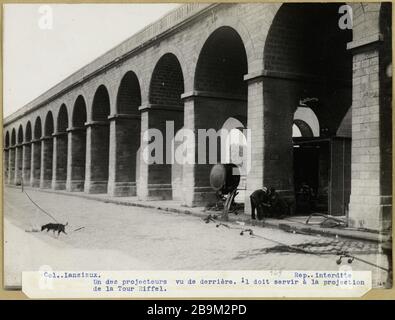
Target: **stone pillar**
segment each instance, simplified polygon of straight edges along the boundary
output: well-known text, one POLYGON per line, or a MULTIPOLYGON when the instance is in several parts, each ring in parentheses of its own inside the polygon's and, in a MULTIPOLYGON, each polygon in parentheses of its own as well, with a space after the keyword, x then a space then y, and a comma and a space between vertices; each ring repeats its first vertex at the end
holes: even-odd
POLYGON ((53 160, 52 173, 53 171, 52 180, 52 189, 59 190, 63 190, 66 188, 67 168, 67 162, 68 154, 67 156, 68 146, 68 137, 67 132, 62 132, 58 133, 53 133, 53 160))
POLYGON ((137 155, 140 142, 140 115, 116 114, 109 117, 110 123, 110 134, 109 157, 109 171, 108 194, 112 196, 136 196, 136 171, 137 155))
POLYGON ((183 165, 183 204, 190 207, 199 206, 216 201, 215 193, 209 183, 209 173, 212 165, 208 164, 198 164, 198 157, 197 152, 198 140, 197 131, 199 128, 199 119, 196 103, 196 99, 192 96, 191 96, 184 99, 184 128, 189 131, 194 133, 194 137, 186 140, 184 144, 186 147, 186 153, 189 159, 194 160, 183 165))
POLYGON ((391 116, 392 112, 391 103, 391 79, 386 73, 386 66, 382 65, 380 59, 380 38, 375 41, 358 46, 358 43, 349 43, 348 48, 353 50, 353 92, 352 115, 352 158, 351 169, 352 173, 351 184, 351 193, 349 209, 350 225, 356 227, 361 227, 378 230, 388 229, 391 225, 392 205, 392 159, 391 116), (389 81, 389 88, 384 84, 389 81))
POLYGON ((46 136, 41 139, 41 159, 40 182, 40 188, 51 188, 52 180, 52 175, 53 153, 53 137, 51 136, 46 136))
POLYGON ((15 178, 15 158, 16 148, 14 147, 10 147, 9 152, 9 163, 8 168, 9 166, 9 172, 8 183, 10 184, 14 184, 15 178))
POLYGON ((264 71, 258 73, 246 75, 244 80, 248 81, 248 129, 251 130, 250 136, 252 140, 248 143, 251 147, 251 167, 247 175, 247 188, 245 196, 245 213, 250 214, 250 201, 249 197, 253 191, 263 187, 273 187, 287 200, 292 210, 294 202, 293 167, 293 148, 292 135, 293 113, 294 109, 297 105, 296 94, 292 82, 285 79, 267 77, 264 71))
POLYGON ((36 139, 38 140, 33 140, 31 144, 31 164, 30 166, 31 170, 30 181, 30 185, 33 187, 38 187, 40 186, 41 158, 41 139, 36 139))
POLYGON ((29 187, 30 183, 31 171, 31 145, 33 145, 29 142, 30 143, 24 143, 22 152, 23 154, 22 175, 23 184, 26 186, 27 184, 29 187))
POLYGON ((22 152, 22 145, 20 144, 18 144, 15 149, 15 171, 14 184, 17 185, 21 185, 22 173, 22 165, 23 161, 22 152))
POLYGON ((141 128, 140 159, 138 197, 142 200, 151 200, 172 199, 172 176, 171 143, 176 131, 182 127, 184 106, 174 105, 156 105, 150 104, 139 108, 141 112, 141 128), (148 150, 147 148, 151 141, 144 140, 144 133, 149 129, 154 129, 162 133, 163 140, 158 144, 163 146, 163 153, 159 163, 148 163, 144 159, 144 150, 148 150), (166 121, 171 122, 172 130, 166 133, 166 121))
POLYGON ((87 128, 86 143, 86 162, 84 192, 89 193, 106 193, 108 185, 109 157, 108 151, 109 137, 109 126, 107 121, 93 121, 86 124, 87 128))
POLYGON ((8 147, 4 149, 4 178, 3 180, 5 184, 8 184, 9 170, 9 156, 10 154, 9 149, 8 147))
POLYGON ((67 129, 68 140, 67 151, 67 169, 66 190, 71 192, 74 191, 84 191, 85 173, 86 147, 86 131, 84 127, 80 128, 74 127, 67 129))

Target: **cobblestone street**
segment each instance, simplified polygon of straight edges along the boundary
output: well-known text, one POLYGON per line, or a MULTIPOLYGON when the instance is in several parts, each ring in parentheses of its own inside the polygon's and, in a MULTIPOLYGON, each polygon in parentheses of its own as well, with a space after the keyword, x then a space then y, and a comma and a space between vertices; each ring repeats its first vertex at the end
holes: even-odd
MULTIPOLYGON (((19 189, 4 188, 5 227, 5 278, 7 286, 20 286, 20 271, 25 270, 37 270, 45 264, 56 270, 179 270, 328 270, 338 270, 340 266, 336 264, 339 252, 346 251, 368 261, 387 267, 386 257, 378 253, 377 243, 289 233, 275 229, 252 227, 253 235, 246 231, 241 237, 240 233, 244 227, 238 224, 218 225, 214 222, 206 223, 200 218, 186 214, 172 213, 151 209, 125 206, 89 200, 78 197, 27 190, 30 197, 41 207, 61 223, 69 222, 66 228, 67 235, 54 236, 51 232, 36 232, 44 224, 53 222, 51 218, 36 208, 24 193, 19 189)), ((373 270, 374 286, 379 286, 386 277, 386 272, 356 260, 350 266, 344 260, 342 266, 347 265, 356 270, 373 270)))

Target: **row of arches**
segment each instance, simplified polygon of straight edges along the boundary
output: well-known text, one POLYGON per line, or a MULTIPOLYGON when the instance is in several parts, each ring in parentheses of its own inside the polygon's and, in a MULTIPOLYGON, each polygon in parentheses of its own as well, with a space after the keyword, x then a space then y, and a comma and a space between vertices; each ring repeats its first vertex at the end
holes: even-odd
MULTIPOLYGON (((5 132, 5 146, 7 154, 6 169, 6 177, 10 181, 20 183, 23 175, 25 183, 45 188, 66 189, 71 191, 80 190, 85 190, 92 193, 107 192, 109 175, 110 147, 110 126, 112 122, 114 127, 113 137, 116 156, 111 164, 115 166, 114 174, 111 178, 125 189, 123 193, 132 194, 136 192, 136 167, 138 160, 137 155, 140 145, 141 117, 139 108, 141 107, 141 93, 139 81, 135 73, 129 70, 123 77, 120 83, 116 101, 118 113, 114 115, 110 114, 110 101, 108 89, 103 84, 98 87, 93 97, 91 121, 87 122, 87 107, 86 100, 82 95, 78 96, 74 104, 70 123, 67 106, 62 103, 55 120, 52 111, 48 111, 44 119, 39 116, 32 122, 28 120, 25 129, 20 124, 17 135, 14 128, 11 132, 5 132), (22 143, 24 148, 24 166, 18 164, 19 170, 15 170, 15 159, 22 161, 22 154, 18 157, 14 154, 22 151, 22 143)), ((171 120, 168 116, 172 108, 182 109, 181 95, 184 91, 184 81, 181 67, 176 57, 168 52, 159 60, 155 68, 151 81, 149 103, 153 111, 150 117, 150 127, 160 126, 164 119, 171 120)), ((159 175, 163 177, 163 181, 171 179, 171 171, 164 169, 159 165, 151 169, 153 175, 159 175)), ((176 116, 172 117, 177 121, 176 130, 181 128, 183 121, 183 110, 175 110, 176 116)))
MULTIPOLYGON (((139 152, 150 142, 144 140, 142 133, 153 127, 166 135, 166 121, 172 121, 175 133, 183 129, 221 129, 229 118, 237 119, 240 125, 252 129, 251 143, 254 147, 253 158, 248 187, 252 190, 267 184, 283 191, 293 192, 293 128, 300 136, 317 137, 334 137, 343 124, 351 126, 351 122, 344 121, 352 103, 352 54, 347 49, 347 43, 352 40, 352 30, 338 30, 338 4, 283 4, 276 14, 266 36, 263 58, 264 71, 250 78, 247 45, 237 30, 229 26, 221 26, 208 36, 198 55, 194 76, 186 75, 178 57, 173 53, 166 53, 155 63, 147 91, 135 72, 129 71, 123 75, 113 103, 108 87, 102 84, 97 87, 91 100, 81 95, 77 97, 72 108, 61 104, 56 120, 50 110, 43 119, 37 117, 34 122, 7 132, 5 144, 9 161, 8 172, 11 178, 20 174, 19 158, 27 161, 22 167, 30 169, 31 185, 99 193, 107 192, 113 195, 129 195, 140 194, 142 198, 157 197, 168 199, 183 197, 188 204, 211 201, 214 197, 209 184, 210 164, 176 166, 168 163, 141 163, 139 152), (312 126, 305 125, 310 116, 302 113, 309 109, 316 117, 312 126), (186 76, 193 79, 193 92, 186 92, 186 76), (23 141, 27 150, 20 158, 15 151, 23 141), (111 109, 111 103, 117 106, 111 109)), ((164 155, 171 146, 165 143, 164 155)), ((222 159, 219 151, 216 159, 222 159)))
MULTIPOLYGON (((108 191, 108 181, 113 180, 112 188, 119 187, 126 195, 136 190, 138 151, 141 146, 141 131, 154 127, 164 133, 166 121, 172 121, 176 132, 185 126, 194 128, 219 130, 229 117, 238 117, 247 128, 248 110, 248 82, 243 79, 248 72, 247 54, 244 42, 238 32, 231 27, 223 26, 214 31, 207 39, 199 55, 194 78, 193 111, 193 124, 189 124, 184 114, 184 101, 181 97, 185 91, 184 74, 178 58, 172 53, 166 53, 157 62, 152 74, 148 94, 148 106, 142 106, 140 82, 134 71, 127 72, 121 80, 116 97, 116 115, 111 115, 109 88, 100 84, 93 95, 90 122, 88 122, 86 100, 81 94, 74 102, 70 124, 67 106, 61 104, 56 120, 50 110, 43 120, 38 116, 33 124, 27 123, 24 137, 21 125, 16 136, 14 128, 11 133, 11 143, 7 140, 10 133, 6 132, 5 148, 32 141, 30 150, 26 151, 26 165, 30 156, 32 184, 46 188, 51 187, 52 181, 57 181, 54 188, 67 188, 71 190, 83 190, 94 193, 108 191), (110 165, 115 167, 111 176, 110 165), (42 143, 35 141, 42 138, 42 143)), ((338 44, 339 54, 325 55, 321 30, 310 28, 309 19, 294 19, 294 17, 310 16, 330 22, 326 26, 337 26, 337 5, 310 5, 302 7, 283 5, 277 14, 267 36, 264 58, 266 68, 276 72, 306 74, 310 75, 330 73, 336 69, 327 67, 333 64, 341 68, 352 60, 344 54, 346 42, 350 40, 350 33, 326 33, 333 44, 338 44), (295 31, 285 44, 280 42, 284 30, 295 31), (311 43, 316 43, 312 49, 311 43)), ((266 125, 276 124, 276 119, 282 119, 284 142, 292 136, 292 119, 287 116, 297 104, 297 99, 304 95, 314 94, 324 96, 324 85, 317 89, 308 82, 287 83, 288 79, 273 80, 264 87, 268 98, 266 108, 273 120, 266 125), (278 89, 286 91, 280 97, 275 93, 278 89)), ((176 169, 168 164, 154 164, 143 168, 147 176, 147 190, 152 186, 152 195, 171 197, 173 187, 171 181, 176 175, 179 181, 183 173, 182 167, 176 169), (154 190, 158 185, 161 190, 154 190)), ((198 177, 208 177, 210 167, 205 165, 194 168, 193 176, 198 177)), ((282 188, 288 188, 286 181, 274 182, 282 188)), ((322 104, 316 114, 328 112, 322 104)), ((345 111, 349 108, 350 102, 340 104, 345 111)), ((200 184, 208 184, 207 178, 201 178, 200 184)), ((351 70, 349 65, 342 74, 351 70)), ((288 180, 286 169, 283 178, 288 180)), ((18 174, 22 166, 18 164, 18 174)), ((19 162, 22 157, 16 157, 19 162)))

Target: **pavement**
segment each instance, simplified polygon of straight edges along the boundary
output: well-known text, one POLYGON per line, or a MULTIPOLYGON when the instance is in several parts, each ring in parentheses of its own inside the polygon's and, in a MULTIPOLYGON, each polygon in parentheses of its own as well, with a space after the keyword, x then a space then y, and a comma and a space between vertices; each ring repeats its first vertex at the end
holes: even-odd
MULTIPOLYGON (((48 192, 36 189, 25 189, 31 198, 42 210, 38 209, 20 189, 5 187, 4 192, 4 239, 5 283, 7 287, 19 287, 21 283, 21 271, 26 270, 37 270, 46 265, 55 270, 316 270, 338 270, 345 265, 336 264, 340 252, 346 251, 373 264, 388 268, 386 257, 380 253, 378 242, 338 237, 333 237, 295 232, 285 232, 279 229, 249 225, 238 215, 236 220, 225 222, 217 220, 205 222, 208 213, 196 208, 183 208, 171 201, 149 202, 144 203, 132 198, 110 198, 103 195, 92 195, 56 192, 48 192), (61 223, 68 222, 67 235, 56 236, 49 232, 40 232, 41 225, 54 221, 42 209, 61 223), (246 229, 252 229, 252 235, 246 229)), ((360 261, 355 261, 349 265, 345 262, 346 266, 356 270, 371 270, 375 287, 383 287, 386 272, 376 267, 360 261)))
MULTIPOLYGON (((325 219, 320 216, 314 216, 310 218, 308 223, 306 223, 308 216, 295 216, 282 219, 265 218, 264 221, 251 220, 249 215, 242 213, 237 215, 229 213, 229 222, 241 222, 247 225, 282 229, 287 232, 314 235, 316 234, 330 237, 350 239, 371 241, 379 243, 385 242, 388 238, 388 234, 382 234, 371 230, 343 227, 324 227, 320 225, 325 219)), ((189 214, 200 217, 206 217, 209 215, 214 215, 220 220, 221 211, 208 210, 206 207, 184 207, 180 201, 168 200, 140 201, 137 197, 112 197, 105 194, 88 194, 81 192, 74 192, 72 193, 60 190, 40 189, 40 191, 45 192, 61 194, 70 196, 71 195, 86 199, 95 200, 107 203, 112 203, 120 205, 154 209, 176 213, 189 214)), ((7 186, 10 188, 20 189, 20 186, 7 186)), ((28 190, 37 190, 32 188, 24 188, 28 190)))

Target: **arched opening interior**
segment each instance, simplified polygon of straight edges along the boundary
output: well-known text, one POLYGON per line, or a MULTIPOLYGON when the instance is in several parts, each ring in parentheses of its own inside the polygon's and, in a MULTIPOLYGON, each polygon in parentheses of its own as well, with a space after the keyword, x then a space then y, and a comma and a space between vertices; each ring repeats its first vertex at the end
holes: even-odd
POLYGON ((42 138, 42 127, 41 118, 39 117, 38 116, 35 122, 34 131, 34 139, 37 140, 42 138))
POLYGON ((14 128, 12 129, 11 140, 11 146, 15 146, 16 144, 16 133, 14 128))
POLYGON ((166 139, 166 125, 168 125, 173 134, 181 129, 183 125, 184 113, 184 107, 181 99, 181 95, 184 91, 184 79, 182 69, 177 57, 173 54, 167 53, 160 58, 155 67, 152 76, 150 84, 149 97, 150 109, 142 114, 143 120, 147 122, 148 128, 156 129, 162 134, 163 142, 161 145, 162 152, 158 149, 153 150, 151 154, 153 158, 153 163, 148 165, 148 195, 168 199, 173 198, 173 188, 179 188, 179 184, 175 182, 182 173, 180 166, 174 167, 178 172, 171 173, 174 161, 174 156, 171 139, 166 139))
POLYGON ((89 124, 88 130, 90 130, 90 164, 89 168, 90 172, 90 181, 85 181, 85 191, 89 193, 106 193, 107 189, 109 172, 109 128, 110 102, 109 95, 107 89, 104 85, 100 85, 96 91, 94 96, 92 108, 92 123, 89 124))
POLYGON ((16 157, 15 162, 16 160, 15 183, 17 185, 21 185, 22 179, 22 167, 23 163, 22 150, 22 145, 24 141, 24 139, 23 128, 21 124, 18 129, 17 142, 16 153, 16 157))
POLYGON ((7 149, 10 145, 10 140, 9 133, 7 130, 5 137, 5 146, 7 149))
POLYGON ((293 117, 294 121, 294 125, 300 130, 303 137, 320 137, 320 124, 318 119, 312 108, 299 106, 296 110, 293 117))
POLYGON ((10 152, 9 150, 10 144, 10 140, 9 131, 6 131, 4 145, 5 146, 4 153, 4 182, 7 183, 8 183, 9 171, 9 156, 10 152))
POLYGON ((225 144, 223 151, 224 151, 224 155, 221 161, 223 163, 232 163, 238 165, 240 174, 240 182, 238 188, 238 194, 235 198, 235 203, 244 203, 246 196, 245 192, 246 188, 247 176, 250 164, 247 162, 249 158, 248 152, 249 152, 246 133, 245 128, 246 119, 240 118, 230 117, 225 122, 222 127, 224 131, 225 136, 224 140, 225 144))
POLYGON ((9 157, 9 169, 10 167, 9 174, 10 172, 9 178, 9 182, 10 184, 14 184, 15 182, 15 162, 16 152, 15 148, 16 144, 16 132, 14 127, 11 132, 11 145, 9 157))
POLYGON ((23 130, 23 128, 21 124, 18 129, 18 137, 17 142, 18 140, 18 145, 22 144, 24 139, 23 130))
POLYGON ((139 109, 138 109, 141 105, 141 93, 139 81, 136 75, 133 71, 128 71, 124 76, 121 81, 118 91, 117 100, 117 110, 118 114, 139 115, 139 109))
POLYGON ((292 129, 292 137, 302 137, 302 133, 299 128, 296 124, 293 124, 292 129))
POLYGON ((34 140, 32 143, 32 152, 31 175, 31 184, 33 187, 37 187, 40 185, 41 165, 41 149, 42 145, 41 141, 42 135, 42 125, 41 118, 37 117, 35 121, 34 128, 34 140))
POLYGON ((42 160, 43 167, 42 178, 40 182, 40 188, 50 188, 52 183, 53 165, 53 143, 54 125, 54 121, 53 116, 51 111, 49 111, 46 116, 44 124, 44 135, 42 145, 43 149, 42 154, 43 159, 42 160))
POLYGON ((70 167, 69 176, 67 179, 66 187, 68 191, 82 191, 84 190, 86 163, 86 129, 85 125, 87 118, 86 104, 84 98, 80 94, 75 101, 72 113, 72 123, 68 131, 70 147, 69 149, 70 155, 70 167))
POLYGON ((53 182, 53 189, 66 189, 67 170, 67 166, 68 138, 67 134, 68 122, 68 114, 67 109, 65 104, 62 104, 59 111, 57 121, 56 144, 56 155, 55 178, 53 182))
MULTIPOLYGON (((230 27, 220 27, 211 34, 204 44, 199 56, 195 73, 194 87, 195 91, 194 104, 194 123, 187 126, 198 129, 213 130, 218 133, 217 138, 209 134, 200 138, 196 152, 201 161, 194 167, 195 185, 205 192, 206 203, 215 199, 209 181, 209 176, 212 165, 220 161, 225 157, 222 138, 219 138, 220 130, 228 119, 233 117, 241 121, 243 127, 247 127, 247 84, 244 80, 244 76, 248 73, 247 55, 243 41, 237 31, 230 27)), ((200 199, 198 193, 195 198, 200 199)))
POLYGON ((28 121, 26 126, 25 135, 25 139, 26 143, 28 143, 32 141, 32 130, 31 123, 32 122, 28 121))
POLYGON ((309 124, 304 121, 300 119, 295 119, 294 122, 292 129, 292 136, 295 138, 302 137, 306 138, 310 138, 314 136, 313 130, 312 129, 309 125, 309 124))
POLYGON ((28 185, 30 185, 31 167, 31 154, 32 146, 31 148, 32 134, 32 130, 31 123, 29 120, 26 125, 25 134, 25 142, 26 142, 23 149, 23 170, 22 174, 23 184, 28 185))
POLYGON ((116 149, 115 156, 114 181, 109 184, 109 193, 116 196, 132 196, 136 195, 136 176, 138 151, 140 144, 140 121, 141 121, 139 108, 141 105, 141 95, 139 82, 135 72, 129 71, 123 76, 118 90, 116 107, 117 111, 117 115, 112 120, 111 126, 115 126, 115 145, 116 149))
POLYGON ((265 110, 265 132, 265 142, 269 147, 264 149, 266 154, 278 154, 272 159, 265 159, 264 165, 271 173, 265 183, 280 189, 295 190, 298 213, 309 213, 312 209, 339 215, 344 214, 349 200, 351 176, 350 167, 350 139, 335 136, 352 103, 352 55, 347 49, 347 43, 352 40, 352 30, 339 30, 339 6, 344 4, 312 4, 283 4, 276 15, 269 30, 264 49, 264 70, 274 77, 264 82, 265 110), (298 205, 298 200, 302 187, 306 184, 313 189, 314 198, 308 208, 298 205), (306 112, 310 110, 316 115, 319 131, 318 135, 315 124, 310 121, 306 112), (269 144, 272 139, 276 139, 276 144, 269 144), (296 117, 303 111, 305 117, 296 117), (292 138, 293 132, 301 136, 292 138))

